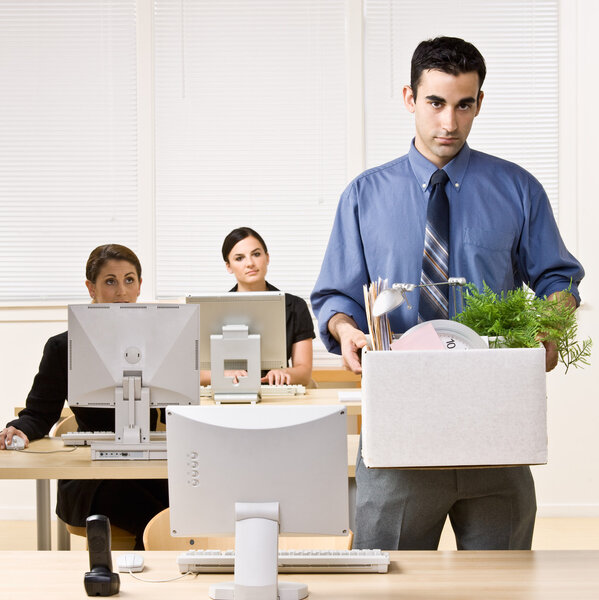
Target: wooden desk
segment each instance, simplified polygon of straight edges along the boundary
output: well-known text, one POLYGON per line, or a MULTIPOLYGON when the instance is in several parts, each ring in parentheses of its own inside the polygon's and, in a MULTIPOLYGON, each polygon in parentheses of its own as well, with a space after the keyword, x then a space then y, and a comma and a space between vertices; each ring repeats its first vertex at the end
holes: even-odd
MULTIPOLYGON (((279 405, 314 405, 339 404, 346 407, 348 416, 361 416, 361 402, 349 402, 339 403, 339 389, 307 389, 305 395, 289 396, 266 396, 261 399, 260 405, 278 404, 279 405)), ((201 405, 210 404, 214 404, 213 400, 205 398, 201 398, 201 405)), ((341 391, 349 391, 346 389, 341 391)))
MULTIPOLYGON (((91 461, 90 448, 82 446, 74 447, 65 447, 60 438, 45 438, 32 442, 27 449, 20 451, 0 451, 0 479, 167 479, 167 460, 103 460, 91 461)), ((348 477, 355 477, 355 464, 359 439, 359 435, 348 435, 348 477)))
MULTIPOLYGON (((303 574, 281 575, 280 580, 300 581, 309 585, 310 599, 345 600, 436 600, 597 600, 599 596, 599 551, 574 551, 424 552, 393 552, 390 571, 386 574, 303 574)), ((48 600, 79 600, 86 597, 83 585, 84 572, 89 570, 88 552, 74 551, 67 556, 58 552, 5 552, 0 552, 2 568, 2 597, 43 597, 48 600)), ((120 597, 162 600, 170 595, 181 600, 207 598, 210 583, 232 579, 232 575, 208 574, 189 576, 173 582, 154 584, 139 581, 122 572, 120 597)), ((176 557, 179 552, 145 552, 145 570, 139 576, 150 579, 170 578, 177 576, 176 557)), ((119 553, 113 551, 113 564, 119 553)))
MULTIPOLYGON (((38 550, 51 550, 50 530, 51 514, 51 506, 49 486, 49 479, 167 479, 167 461, 161 460, 133 461, 91 461, 89 447, 65 448, 60 438, 44 438, 31 443, 27 449, 20 451, 0 451, 0 479, 36 479, 36 502, 38 550)), ((353 478, 355 474, 355 465, 359 440, 359 435, 348 435, 348 477, 353 478)), ((64 534, 59 537, 58 549, 68 549, 68 539, 64 534)))
MULTIPOLYGON (((305 395, 291 396, 267 396, 261 400, 261 404, 270 404, 274 403, 287 405, 302 404, 336 404, 339 402, 338 397, 339 389, 307 389, 305 395)), ((342 404, 347 407, 347 414, 350 416, 361 416, 361 404, 358 402, 347 402, 342 404)), ((61 418, 64 418, 72 414, 71 408, 66 405, 62 408, 61 418)), ((210 399, 202 397, 201 402, 202 405, 209 405, 215 403, 210 399)), ((24 407, 20 406, 14 409, 15 417, 24 407)), ((341 389, 341 391, 349 391, 346 389, 341 389)))
POLYGON ((361 376, 353 373, 341 367, 327 369, 321 368, 314 368, 312 371, 312 379, 316 382, 319 387, 330 388, 337 388, 341 387, 346 388, 361 388, 361 376))

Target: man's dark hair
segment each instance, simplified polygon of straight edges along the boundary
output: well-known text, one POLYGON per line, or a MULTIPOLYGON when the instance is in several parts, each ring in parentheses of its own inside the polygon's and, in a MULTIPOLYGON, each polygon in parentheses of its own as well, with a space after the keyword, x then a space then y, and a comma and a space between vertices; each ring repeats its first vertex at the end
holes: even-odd
POLYGON ((433 39, 425 40, 418 45, 414 52, 411 63, 411 86, 413 95, 416 99, 418 85, 423 71, 436 70, 456 76, 459 74, 476 71, 479 77, 479 92, 486 75, 486 65, 483 57, 476 47, 463 39, 451 37, 438 37, 433 39))

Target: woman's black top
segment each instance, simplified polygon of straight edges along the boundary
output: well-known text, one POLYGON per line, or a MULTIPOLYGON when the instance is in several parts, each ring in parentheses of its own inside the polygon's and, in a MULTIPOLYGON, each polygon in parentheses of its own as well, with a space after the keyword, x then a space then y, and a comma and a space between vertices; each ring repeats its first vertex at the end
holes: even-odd
MULTIPOLYGON (((41 438, 48 434, 53 425, 58 421, 67 396, 68 383, 67 362, 67 331, 50 338, 45 345, 38 372, 35 377, 26 401, 26 408, 20 411, 18 418, 10 422, 6 426, 13 426, 26 434, 30 441, 41 438)), ((56 513, 62 520, 72 525, 83 526, 89 513, 94 493, 103 480, 58 480, 56 513)), ((114 408, 104 408, 72 407, 80 431, 114 431, 115 423, 114 408)), ((158 413, 156 409, 151 409, 150 421, 151 429, 155 431, 158 413)))

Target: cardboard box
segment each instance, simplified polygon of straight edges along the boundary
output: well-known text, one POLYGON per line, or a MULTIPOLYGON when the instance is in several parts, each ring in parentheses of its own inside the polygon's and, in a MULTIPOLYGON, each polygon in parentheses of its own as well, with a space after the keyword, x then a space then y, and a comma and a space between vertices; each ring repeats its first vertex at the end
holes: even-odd
POLYGON ((363 356, 362 405, 362 457, 367 467, 453 467, 543 464, 547 462, 545 352, 543 348, 533 349, 511 349, 416 351, 368 351, 363 356))

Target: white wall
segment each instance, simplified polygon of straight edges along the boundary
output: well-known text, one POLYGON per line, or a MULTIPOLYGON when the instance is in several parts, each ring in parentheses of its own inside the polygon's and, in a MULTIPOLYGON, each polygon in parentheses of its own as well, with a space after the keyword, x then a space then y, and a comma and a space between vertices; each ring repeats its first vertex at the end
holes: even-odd
POLYGON ((570 372, 565 376, 559 372, 549 374, 548 382, 549 465, 534 469, 540 513, 549 516, 599 516, 599 445, 597 434, 599 419, 599 398, 596 390, 599 379, 599 303, 599 254, 595 246, 597 239, 596 225, 599 221, 599 195, 596 190, 596 116, 593 102, 599 93, 599 83, 596 76, 596 25, 599 21, 599 4, 593 0, 562 1, 560 8, 561 44, 560 101, 560 228, 569 247, 583 263, 586 273, 581 289, 583 304, 579 312, 579 327, 581 336, 593 338, 595 344, 591 366, 579 371, 570 372))
MULTIPOLYGON (((65 308, 39 308, 33 307, 24 309, 2 307, 0 311, 0 378, 3 390, 0 394, 0 426, 13 419, 14 407, 23 406, 41 358, 43 346, 48 337, 65 330, 67 326, 65 308)), ((35 485, 33 481, 10 481, 0 480, 0 520, 9 519, 35 519, 35 485)))
MULTIPOLYGON (((569 248, 584 264, 587 274, 581 289, 583 304, 579 312, 580 334, 585 337, 590 336, 599 344, 599 303, 599 254, 593 246, 597 238, 596 225, 599 221, 599 199, 595 183, 597 167, 594 163, 596 146, 595 98, 599 97, 599 82, 596 76, 595 26, 599 21, 599 4, 592 0, 563 0, 561 8, 560 137, 560 227, 569 248)), ((596 390, 599 379, 599 362, 595 351, 591 366, 581 370, 573 370, 565 376, 560 368, 548 376, 549 465, 533 468, 537 489, 540 516, 599 516, 599 444, 596 430, 599 423, 599 401, 596 390)), ((3 388, 0 397, 0 423, 4 423, 12 418, 13 407, 23 404, 39 362, 44 341, 51 335, 66 329, 66 316, 64 308, 44 308, 14 309, 0 307, 0 379, 3 388)), ((0 519, 34 518, 35 495, 33 482, 0 481, 0 519)))

